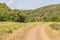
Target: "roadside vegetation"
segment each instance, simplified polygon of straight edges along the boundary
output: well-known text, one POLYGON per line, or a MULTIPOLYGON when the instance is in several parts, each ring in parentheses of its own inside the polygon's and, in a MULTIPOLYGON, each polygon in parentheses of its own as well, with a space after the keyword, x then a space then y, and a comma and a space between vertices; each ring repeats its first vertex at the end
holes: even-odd
POLYGON ((11 33, 15 30, 22 27, 26 26, 26 23, 22 23, 14 22, 0 22, 0 33, 11 33))
POLYGON ((53 22, 50 26, 45 29, 45 30, 47 34, 51 39, 52 40, 60 40, 60 22, 53 22))
POLYGON ((33 23, 25 23, 13 22, 0 22, 0 33, 12 33, 13 31, 18 29, 21 28, 25 27, 29 25, 32 26, 33 25, 37 25, 37 23, 33 22, 35 23, 31 22, 33 23))
POLYGON ((54 23, 50 25, 50 27, 56 30, 60 30, 60 24, 56 23, 54 23))

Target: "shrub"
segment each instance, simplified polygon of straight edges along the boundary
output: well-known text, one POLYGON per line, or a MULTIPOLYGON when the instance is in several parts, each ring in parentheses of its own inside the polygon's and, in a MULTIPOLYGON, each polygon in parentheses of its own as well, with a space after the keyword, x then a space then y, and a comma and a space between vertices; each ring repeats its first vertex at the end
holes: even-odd
POLYGON ((54 23, 55 24, 51 24, 50 27, 57 30, 60 30, 60 24, 54 23))

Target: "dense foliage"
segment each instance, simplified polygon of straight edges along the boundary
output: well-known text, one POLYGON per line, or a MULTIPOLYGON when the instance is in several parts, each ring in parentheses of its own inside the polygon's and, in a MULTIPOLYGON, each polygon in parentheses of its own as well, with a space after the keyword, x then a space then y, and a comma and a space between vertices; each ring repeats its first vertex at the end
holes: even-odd
POLYGON ((0 3, 0 21, 9 21, 22 22, 36 22, 34 21, 41 22, 39 21, 46 22, 52 22, 50 21, 56 22, 60 21, 60 4, 58 4, 47 6, 33 10, 22 10, 14 9, 12 10, 8 7, 7 6, 5 3, 0 3))

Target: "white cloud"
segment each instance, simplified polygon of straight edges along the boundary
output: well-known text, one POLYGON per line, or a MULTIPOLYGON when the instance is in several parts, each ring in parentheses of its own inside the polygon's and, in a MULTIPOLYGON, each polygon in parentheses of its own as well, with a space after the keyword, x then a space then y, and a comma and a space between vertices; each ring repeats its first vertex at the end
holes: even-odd
POLYGON ((14 0, 11 0, 7 3, 10 5, 14 4, 14 0))

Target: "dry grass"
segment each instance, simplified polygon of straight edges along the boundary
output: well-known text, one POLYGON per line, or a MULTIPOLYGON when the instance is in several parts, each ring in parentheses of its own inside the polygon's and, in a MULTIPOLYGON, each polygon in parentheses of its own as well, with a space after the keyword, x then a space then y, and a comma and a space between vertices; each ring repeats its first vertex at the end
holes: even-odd
MULTIPOLYGON (((53 28, 49 26, 50 27, 47 27, 45 31, 46 31, 47 35, 52 39, 50 40, 60 40, 60 32, 58 30, 54 29, 53 28)), ((54 22, 53 24, 55 24, 54 22)), ((57 23, 57 22, 56 21, 56 23, 57 23)))
POLYGON ((0 40, 5 40, 7 38, 11 35, 15 34, 15 32, 19 31, 17 30, 22 30, 20 32, 22 36, 23 36, 26 31, 27 31, 32 27, 36 26, 36 25, 40 23, 35 22, 29 23, 25 23, 13 22, 0 22, 0 40))

